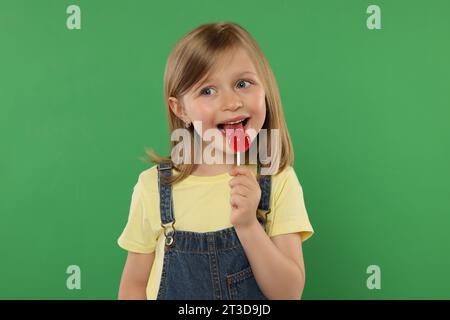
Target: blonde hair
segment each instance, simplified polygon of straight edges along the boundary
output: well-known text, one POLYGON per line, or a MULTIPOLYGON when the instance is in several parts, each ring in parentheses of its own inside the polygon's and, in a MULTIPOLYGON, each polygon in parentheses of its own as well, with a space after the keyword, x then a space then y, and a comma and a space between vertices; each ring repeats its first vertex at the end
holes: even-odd
MULTIPOLYGON (((214 63, 224 55, 237 48, 243 48, 252 60, 254 64, 265 91, 266 117, 262 129, 267 129, 268 151, 274 158, 271 149, 271 129, 279 129, 279 140, 280 144, 274 152, 280 152, 278 173, 288 166, 292 165, 294 158, 294 153, 283 110, 277 82, 270 66, 262 51, 253 37, 242 27, 236 23, 230 22, 204 23, 188 33, 181 39, 177 43, 170 54, 167 61, 164 76, 164 95, 169 124, 169 139, 173 131, 179 128, 184 128, 184 122, 173 113, 168 102, 170 97, 175 97, 181 102, 183 96, 202 79, 208 76, 208 72, 213 69, 214 63)), ((146 162, 156 163, 169 162, 179 174, 169 176, 161 175, 166 183, 171 185, 179 182, 188 177, 195 169, 197 165, 192 161, 188 164, 181 164, 177 165, 172 161, 171 156, 160 156, 150 149, 144 148, 150 159, 142 159, 146 162)), ((189 129, 191 134, 191 146, 194 146, 194 129, 192 124, 189 129)), ((178 141, 169 141, 172 148, 176 145, 178 141)), ((260 178, 259 172, 257 176, 258 182, 260 178)))

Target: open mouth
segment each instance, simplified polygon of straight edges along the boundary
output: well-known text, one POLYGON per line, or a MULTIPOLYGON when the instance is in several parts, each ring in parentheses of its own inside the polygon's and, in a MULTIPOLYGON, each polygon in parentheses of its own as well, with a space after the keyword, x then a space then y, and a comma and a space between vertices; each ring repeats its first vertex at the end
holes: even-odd
MULTIPOLYGON (((250 118, 249 117, 242 119, 242 120, 227 124, 228 127, 238 128, 242 126, 243 126, 245 131, 247 128, 248 121, 250 118)), ((217 125, 217 127, 221 132, 225 134, 225 123, 221 123, 217 125)))

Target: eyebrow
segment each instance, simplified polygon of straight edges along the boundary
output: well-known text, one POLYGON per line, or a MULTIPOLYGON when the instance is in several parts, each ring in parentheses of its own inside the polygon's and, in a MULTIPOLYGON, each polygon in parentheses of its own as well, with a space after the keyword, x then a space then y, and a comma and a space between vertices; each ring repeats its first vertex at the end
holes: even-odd
MULTIPOLYGON (((249 74, 257 75, 254 72, 250 71, 245 71, 243 72, 239 72, 234 74, 233 77, 242 76, 240 75, 249 74)), ((209 82, 213 80, 216 80, 214 79, 207 78, 196 86, 195 89, 197 89, 203 85, 207 82, 209 82)))

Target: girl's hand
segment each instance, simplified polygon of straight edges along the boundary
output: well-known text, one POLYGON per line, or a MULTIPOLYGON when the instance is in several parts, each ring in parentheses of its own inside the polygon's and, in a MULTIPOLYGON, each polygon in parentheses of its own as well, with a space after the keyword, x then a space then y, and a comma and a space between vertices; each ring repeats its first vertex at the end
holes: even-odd
POLYGON ((229 184, 231 188, 231 192, 230 201, 232 209, 230 220, 231 224, 236 227, 247 227, 258 221, 256 214, 261 195, 261 190, 255 175, 251 170, 241 166, 235 166, 230 169, 229 174, 234 177, 230 180, 229 184))

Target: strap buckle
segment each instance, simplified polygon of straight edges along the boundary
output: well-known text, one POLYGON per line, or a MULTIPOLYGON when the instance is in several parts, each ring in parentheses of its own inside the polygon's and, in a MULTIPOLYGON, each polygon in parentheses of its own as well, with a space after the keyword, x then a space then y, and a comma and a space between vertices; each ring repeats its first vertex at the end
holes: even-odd
POLYGON ((172 248, 175 244, 175 239, 174 234, 176 230, 174 226, 175 222, 176 222, 175 217, 171 224, 171 228, 174 229, 167 232, 166 233, 166 229, 167 227, 162 224, 164 223, 161 223, 161 227, 162 226, 165 238, 165 243, 166 251, 168 248, 172 248))
POLYGON ((258 208, 257 211, 257 219, 263 223, 266 224, 267 220, 267 215, 270 214, 271 210, 271 208, 267 209, 269 210, 263 210, 265 209, 258 208))

